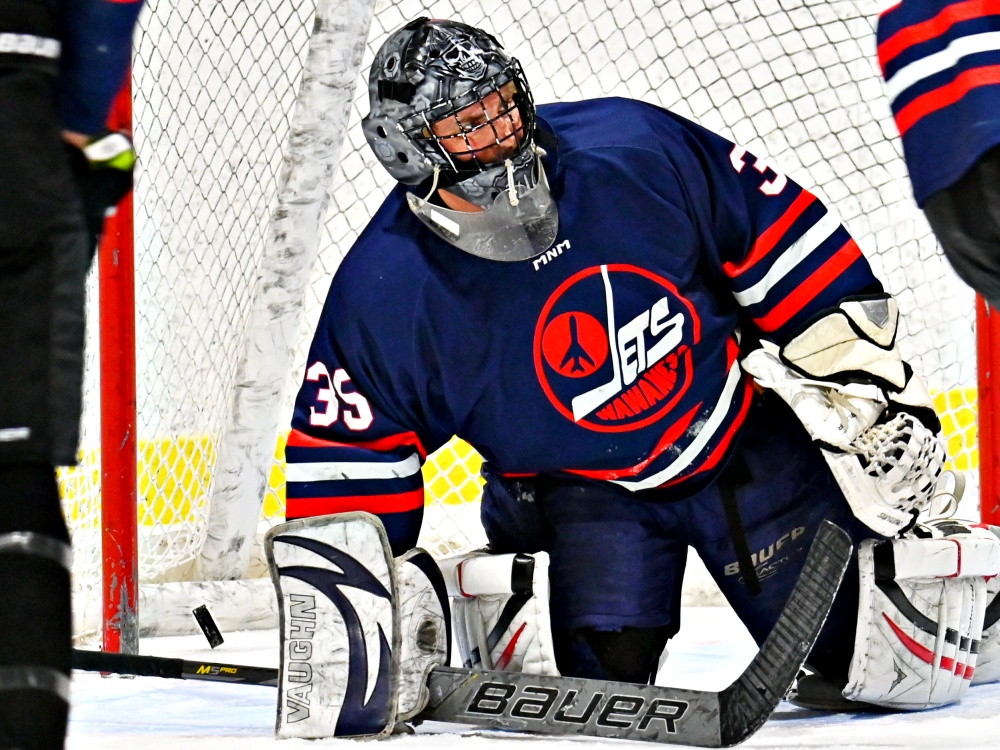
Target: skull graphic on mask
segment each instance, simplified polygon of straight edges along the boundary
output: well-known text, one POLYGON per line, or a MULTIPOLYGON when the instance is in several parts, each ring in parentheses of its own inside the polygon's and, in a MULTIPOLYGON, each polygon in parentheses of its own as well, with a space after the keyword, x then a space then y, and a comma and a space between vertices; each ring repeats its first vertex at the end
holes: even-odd
POLYGON ((483 58, 481 50, 474 46, 468 38, 454 38, 449 40, 439 59, 440 65, 446 73, 469 80, 478 81, 486 75, 487 63, 483 58))

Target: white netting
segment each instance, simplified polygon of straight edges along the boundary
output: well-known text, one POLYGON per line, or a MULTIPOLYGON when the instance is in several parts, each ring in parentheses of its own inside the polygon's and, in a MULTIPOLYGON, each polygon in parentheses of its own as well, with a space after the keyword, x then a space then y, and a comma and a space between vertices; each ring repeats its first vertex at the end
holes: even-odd
MULTIPOLYGON (((367 111, 367 67, 386 34, 414 16, 453 18, 493 31, 524 65, 538 103, 620 94, 661 104, 734 140, 770 160, 835 208, 901 306, 903 354, 928 381, 946 426, 951 460, 959 469, 976 469, 974 298, 945 263, 922 216, 913 203, 898 140, 877 68, 873 33, 878 0, 514 0, 502 4, 378 0, 339 170, 335 177, 320 252, 307 298, 299 354, 282 407, 286 413, 332 273, 391 184, 362 139, 359 120, 367 111)), ((185 578, 204 538, 218 437, 223 430, 241 337, 273 203, 275 186, 315 6, 299 0, 151 0, 140 24, 134 73, 135 135, 140 161, 136 188, 141 574, 146 581, 185 578)), ((425 470, 430 507, 424 543, 438 551, 480 542, 474 506, 479 494, 478 457, 462 444, 449 444, 425 470)), ((98 424, 95 368, 89 359, 82 469, 67 474, 67 511, 73 527, 78 581, 91 580, 99 566, 96 542, 98 424)), ((282 473, 276 461, 262 515, 262 528, 281 518, 282 473)), ((967 508, 976 509, 977 485, 973 480, 967 508)))

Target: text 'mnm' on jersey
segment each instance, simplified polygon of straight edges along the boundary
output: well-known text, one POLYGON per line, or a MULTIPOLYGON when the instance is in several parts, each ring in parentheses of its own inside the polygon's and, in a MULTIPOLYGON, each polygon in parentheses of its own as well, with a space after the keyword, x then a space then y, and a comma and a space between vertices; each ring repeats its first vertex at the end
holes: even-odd
POLYGON ((956 182, 986 151, 1000 144, 1000 0, 901 0, 885 10, 879 17, 877 35, 878 57, 885 80, 887 94, 902 141, 917 203, 922 207, 930 196, 956 182))
POLYGON ((609 99, 540 106, 540 120, 556 137, 544 161, 560 216, 560 232, 552 249, 535 260, 503 264, 474 257, 439 240, 407 210, 404 188, 394 189, 337 270, 309 357, 309 369, 296 406, 288 463, 337 464, 322 469, 325 485, 304 486, 318 473, 303 468, 289 494, 359 501, 363 494, 404 507, 419 485, 417 462, 455 433, 470 442, 498 472, 506 475, 563 474, 613 482, 632 491, 666 487, 680 493, 720 471, 751 406, 754 390, 738 364, 740 326, 783 342, 820 311, 849 296, 879 289, 863 256, 840 223, 815 197, 741 148, 665 110, 628 100, 609 99), (373 417, 370 426, 354 431, 343 418, 317 425, 316 416, 335 395, 353 419, 355 393, 364 396, 373 417))

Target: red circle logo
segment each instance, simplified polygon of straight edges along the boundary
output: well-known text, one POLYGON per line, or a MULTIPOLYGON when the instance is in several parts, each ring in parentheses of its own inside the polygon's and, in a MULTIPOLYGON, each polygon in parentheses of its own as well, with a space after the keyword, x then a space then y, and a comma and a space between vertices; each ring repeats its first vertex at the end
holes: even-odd
POLYGON ((691 302, 680 294, 674 284, 656 273, 628 264, 611 264, 582 270, 564 281, 549 297, 536 323, 534 346, 535 368, 540 385, 553 406, 568 419, 586 429, 601 432, 620 432, 640 429, 669 415, 688 389, 693 379, 692 352, 700 337, 700 321, 691 302))

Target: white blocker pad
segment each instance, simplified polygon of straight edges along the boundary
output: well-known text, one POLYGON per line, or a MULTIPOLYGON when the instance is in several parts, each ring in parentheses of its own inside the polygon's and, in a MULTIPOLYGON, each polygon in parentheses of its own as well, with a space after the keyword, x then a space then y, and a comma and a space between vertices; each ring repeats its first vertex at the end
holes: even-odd
POLYGON ((395 582, 392 555, 383 527, 376 517, 361 512, 302 519, 273 527, 265 537, 265 549, 278 597, 281 647, 276 735, 281 738, 378 737, 390 733, 395 721, 396 695, 396 660, 399 647, 399 621, 394 601, 395 582))
POLYGON ((962 525, 963 533, 950 533, 942 538, 915 538, 863 542, 859 549, 860 594, 858 627, 848 683, 843 692, 845 698, 901 710, 918 710, 958 702, 966 692, 975 674, 987 602, 986 579, 1000 572, 1000 543, 993 534, 962 525))
POLYGON ((439 561, 451 600, 455 639, 465 667, 536 674, 557 675, 549 609, 548 555, 543 552, 531 554, 514 554, 494 555, 477 553, 455 556, 439 561))

